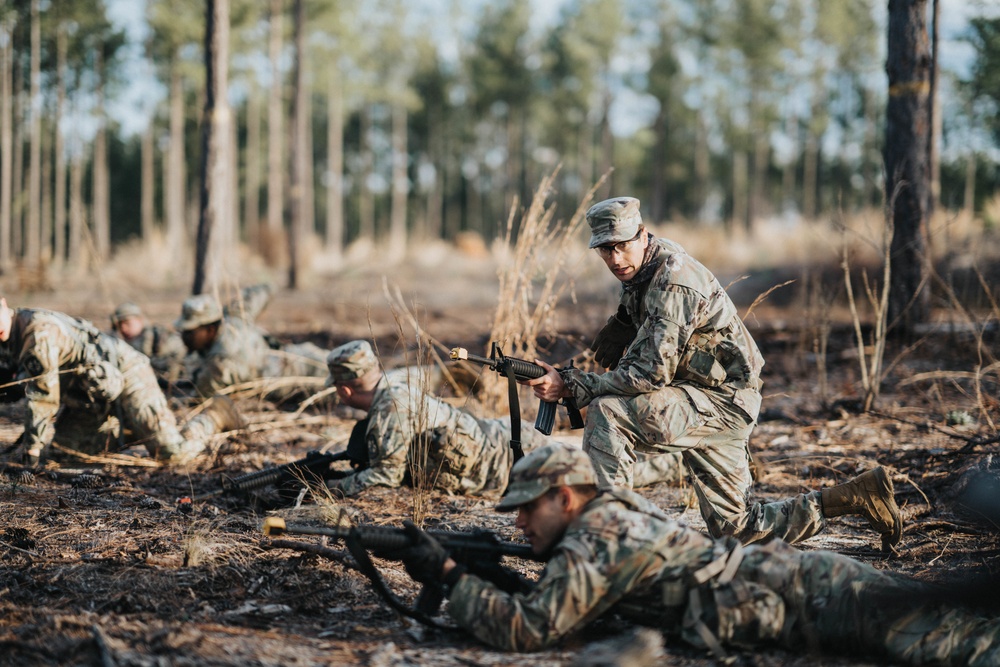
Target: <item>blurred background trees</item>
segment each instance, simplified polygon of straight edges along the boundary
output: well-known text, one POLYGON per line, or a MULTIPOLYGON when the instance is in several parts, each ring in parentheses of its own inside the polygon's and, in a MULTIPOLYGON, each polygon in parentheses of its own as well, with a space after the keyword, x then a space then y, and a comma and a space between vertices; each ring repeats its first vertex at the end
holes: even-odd
MULTIPOLYGON (((103 261, 124 241, 136 237, 161 243, 168 254, 191 253, 205 209, 202 195, 205 123, 215 121, 213 168, 222 183, 211 234, 219 255, 231 256, 237 243, 275 268, 288 269, 289 282, 318 258, 335 267, 354 243, 378 248, 384 261, 399 259, 416 243, 475 231, 488 242, 503 232, 511 205, 524 202, 543 177, 558 168, 554 197, 567 218, 591 184, 614 168, 598 196, 627 193, 639 197, 650 220, 715 225, 741 231, 766 218, 807 225, 883 204, 888 6, 877 0, 565 0, 554 5, 526 0, 436 1, 228 0, 227 85, 209 113, 206 102, 206 2, 194 0, 7 0, 0 9, 0 271, 84 271, 103 261)), ((965 29, 969 67, 937 72, 941 131, 939 215, 982 215, 987 225, 998 225, 996 154, 1000 131, 1000 17, 984 10, 965 29)))

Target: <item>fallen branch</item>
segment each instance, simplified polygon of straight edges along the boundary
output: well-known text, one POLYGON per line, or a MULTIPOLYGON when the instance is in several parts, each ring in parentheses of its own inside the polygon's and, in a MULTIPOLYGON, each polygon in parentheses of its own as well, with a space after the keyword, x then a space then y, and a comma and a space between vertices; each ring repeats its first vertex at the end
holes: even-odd
POLYGON ((359 569, 346 550, 339 550, 310 543, 287 540, 265 539, 261 541, 261 547, 265 549, 287 549, 315 555, 340 563, 350 569, 359 569))

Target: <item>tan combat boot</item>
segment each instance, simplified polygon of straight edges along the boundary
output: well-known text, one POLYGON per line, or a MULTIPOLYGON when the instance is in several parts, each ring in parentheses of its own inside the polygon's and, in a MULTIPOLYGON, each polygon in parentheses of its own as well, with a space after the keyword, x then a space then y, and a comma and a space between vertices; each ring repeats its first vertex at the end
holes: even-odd
POLYGON ((882 551, 891 551, 893 546, 899 543, 902 533, 902 521, 894 497, 894 492, 891 480, 883 467, 879 466, 858 476, 849 482, 820 490, 824 517, 835 517, 843 515, 860 515, 866 518, 874 530, 882 534, 882 551))

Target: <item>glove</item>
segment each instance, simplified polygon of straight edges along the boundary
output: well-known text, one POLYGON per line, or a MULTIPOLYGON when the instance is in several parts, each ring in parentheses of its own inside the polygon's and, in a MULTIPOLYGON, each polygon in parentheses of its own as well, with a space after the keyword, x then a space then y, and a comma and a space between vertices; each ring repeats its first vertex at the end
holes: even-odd
POLYGON ((616 366, 635 337, 638 329, 632 324, 624 305, 620 305, 617 313, 610 318, 604 328, 598 333, 590 347, 594 352, 594 359, 604 368, 613 370, 616 366))
POLYGON ((448 552, 433 538, 410 521, 403 521, 404 530, 411 541, 410 545, 395 552, 392 557, 402 561, 407 572, 411 578, 420 583, 425 584, 441 582, 443 566, 448 557, 448 552))

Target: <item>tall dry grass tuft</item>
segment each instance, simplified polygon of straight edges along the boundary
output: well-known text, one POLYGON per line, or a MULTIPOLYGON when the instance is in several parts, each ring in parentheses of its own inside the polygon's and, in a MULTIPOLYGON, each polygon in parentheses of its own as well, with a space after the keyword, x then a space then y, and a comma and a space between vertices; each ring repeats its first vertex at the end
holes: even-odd
MULTIPOLYGON (((498 343, 506 355, 531 360, 539 356, 538 340, 542 335, 556 337, 556 307, 559 300, 573 285, 572 278, 566 275, 564 269, 569 256, 580 251, 580 229, 585 220, 585 213, 596 191, 607 177, 602 177, 586 194, 567 222, 555 221, 555 204, 547 204, 558 169, 539 184, 529 205, 518 218, 518 201, 514 202, 508 217, 503 246, 507 251, 505 261, 501 261, 498 269, 499 289, 498 302, 490 332, 490 341, 498 343)), ((507 411, 506 379, 492 373, 483 375, 480 399, 486 409, 499 414, 507 411)))

